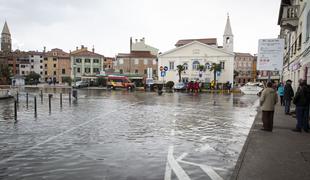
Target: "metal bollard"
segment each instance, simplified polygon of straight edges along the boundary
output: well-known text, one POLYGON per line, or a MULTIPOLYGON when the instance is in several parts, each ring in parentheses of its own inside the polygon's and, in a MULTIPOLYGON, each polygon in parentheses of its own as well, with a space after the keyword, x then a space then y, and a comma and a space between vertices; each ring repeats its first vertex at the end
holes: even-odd
POLYGON ((19 103, 19 94, 17 90, 16 99, 17 103, 19 103))
POLYGON ((37 103, 36 96, 34 96, 34 114, 36 118, 37 116, 37 103))
POLYGON ((48 95, 49 103, 49 111, 51 114, 51 102, 52 94, 50 94, 48 95))
POLYGON ((41 90, 41 95, 40 93, 41 98, 41 102, 43 102, 43 90, 41 90))
POLYGON ((28 110, 28 93, 26 93, 26 106, 28 110))
POLYGON ((69 104, 71 104, 71 90, 69 93, 69 104))
POLYGON ((14 103, 14 117, 16 121, 17 119, 17 100, 15 100, 14 103))
POLYGON ((62 93, 60 93, 60 107, 62 107, 62 93))

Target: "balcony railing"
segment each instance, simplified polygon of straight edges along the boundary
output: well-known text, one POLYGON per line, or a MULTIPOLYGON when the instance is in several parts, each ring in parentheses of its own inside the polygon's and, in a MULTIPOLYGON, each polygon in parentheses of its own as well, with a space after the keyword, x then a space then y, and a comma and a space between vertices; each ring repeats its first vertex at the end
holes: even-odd
POLYGON ((295 30, 298 25, 298 21, 299 11, 300 6, 299 5, 296 5, 292 6, 284 6, 283 9, 282 17, 280 26, 282 27, 289 30, 295 30))

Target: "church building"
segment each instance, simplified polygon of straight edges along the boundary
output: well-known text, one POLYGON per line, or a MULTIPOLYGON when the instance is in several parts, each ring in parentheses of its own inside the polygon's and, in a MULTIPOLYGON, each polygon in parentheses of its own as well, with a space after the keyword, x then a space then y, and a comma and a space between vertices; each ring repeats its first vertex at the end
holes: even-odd
POLYGON ((175 83, 179 82, 179 76, 177 68, 178 65, 183 65, 185 69, 181 75, 181 81, 184 82, 194 81, 198 80, 202 82, 208 83, 214 80, 214 74, 211 70, 212 63, 221 64, 221 71, 216 72, 216 79, 217 83, 233 83, 234 62, 234 58, 233 45, 234 40, 231 28, 230 20, 228 15, 223 37, 223 46, 218 46, 216 38, 194 39, 186 39, 180 40, 175 44, 176 48, 163 53, 158 56, 158 74, 159 80, 166 81, 164 82, 171 81, 175 83), (169 68, 164 74, 160 71, 165 66, 169 68))

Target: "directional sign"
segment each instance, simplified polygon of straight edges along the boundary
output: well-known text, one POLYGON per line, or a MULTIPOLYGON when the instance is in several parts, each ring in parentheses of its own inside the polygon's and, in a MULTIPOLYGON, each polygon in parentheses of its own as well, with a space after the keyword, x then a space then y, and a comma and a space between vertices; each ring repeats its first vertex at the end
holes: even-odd
POLYGON ((164 68, 165 71, 168 71, 168 67, 166 65, 164 68))
POLYGON ((219 72, 218 70, 216 73, 217 76, 220 76, 221 74, 220 70, 219 72))
POLYGON ((163 69, 163 66, 160 66, 160 71, 163 71, 164 67, 163 69))
POLYGON ((161 71, 161 77, 165 77, 166 73, 166 71, 161 71))

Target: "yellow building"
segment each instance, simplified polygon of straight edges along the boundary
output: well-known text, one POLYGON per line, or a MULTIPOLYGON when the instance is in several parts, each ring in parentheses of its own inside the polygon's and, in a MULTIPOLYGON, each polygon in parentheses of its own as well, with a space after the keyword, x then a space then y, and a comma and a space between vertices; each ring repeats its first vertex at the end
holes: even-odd
POLYGON ((44 61, 44 79, 47 83, 49 81, 53 82, 55 81, 59 83, 63 83, 65 77, 66 78, 70 78, 71 72, 71 65, 69 53, 64 52, 62 49, 59 49, 55 48, 45 54, 44 61))

